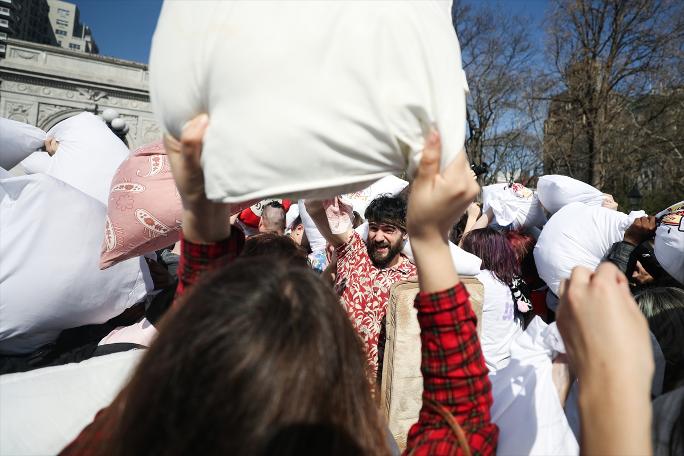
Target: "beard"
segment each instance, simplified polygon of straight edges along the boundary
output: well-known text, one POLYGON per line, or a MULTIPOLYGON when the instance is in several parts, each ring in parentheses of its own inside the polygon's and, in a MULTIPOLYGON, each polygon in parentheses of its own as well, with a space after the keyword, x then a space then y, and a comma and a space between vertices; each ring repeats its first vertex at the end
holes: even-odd
POLYGON ((369 241, 367 248, 369 256, 374 266, 381 269, 387 267, 403 249, 404 240, 401 238, 394 244, 389 243, 391 242, 385 241, 379 242, 369 241), (388 249, 380 253, 379 249, 388 249))

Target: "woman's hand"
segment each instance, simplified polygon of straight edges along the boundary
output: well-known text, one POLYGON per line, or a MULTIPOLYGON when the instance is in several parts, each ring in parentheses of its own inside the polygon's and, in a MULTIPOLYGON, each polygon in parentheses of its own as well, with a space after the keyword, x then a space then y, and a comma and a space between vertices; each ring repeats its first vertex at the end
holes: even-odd
POLYGON ((230 205, 221 203, 215 203, 207 199, 205 194, 204 177, 200 159, 202 149, 203 139, 209 120, 207 114, 201 114, 188 122, 183 129, 180 142, 166 134, 164 138, 165 147, 175 182, 183 204, 183 231, 185 239, 197 243, 212 243, 228 238, 230 234, 230 205))
POLYGON ((416 177, 413 181, 408 203, 407 228, 418 272, 421 292, 437 292, 453 287, 459 280, 449 249, 447 237, 449 229, 460 219, 479 191, 479 186, 471 177, 465 154, 461 152, 456 159, 440 174, 441 143, 439 133, 432 131, 427 141, 416 177))

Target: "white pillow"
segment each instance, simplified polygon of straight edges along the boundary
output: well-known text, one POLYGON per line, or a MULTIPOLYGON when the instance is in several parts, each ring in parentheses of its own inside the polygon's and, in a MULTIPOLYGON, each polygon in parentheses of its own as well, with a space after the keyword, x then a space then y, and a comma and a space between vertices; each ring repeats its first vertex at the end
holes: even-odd
POLYGON ((34 152, 26 158, 20 162, 21 167, 26 174, 47 173, 52 165, 52 157, 48 154, 44 152, 34 152))
POLYGON ((231 203, 270 197, 325 198, 360 190, 382 177, 407 171, 411 177, 416 169, 427 132, 433 123, 440 131, 443 145, 442 166, 451 162, 464 147, 467 82, 461 64, 460 49, 448 10, 448 2, 426 1, 328 1, 322 2, 205 0, 200 2, 180 1, 165 2, 154 35, 150 61, 150 91, 155 114, 165 129, 178 139, 183 125, 194 116, 205 111, 210 117, 202 158, 208 198, 231 203))
POLYGON ((87 112, 83 112, 59 123, 47 132, 48 137, 57 139, 59 146, 56 153, 51 157, 52 163, 46 173, 63 181, 95 198, 106 205, 108 200, 112 178, 119 166, 128 156, 130 151, 126 146, 107 126, 99 117, 87 112))
POLYGON ((575 202, 579 202, 593 206, 601 206, 604 201, 604 194, 600 191, 587 183, 562 175, 547 175, 539 178, 537 186, 537 192, 540 202, 547 211, 553 214, 566 205, 575 202))
POLYGON ((46 138, 46 133, 42 130, 34 126, 25 123, 3 118, 0 118, 0 167, 9 170, 13 168, 29 155, 42 147, 46 138))
POLYGON ((0 455, 38 455, 57 454, 77 436, 85 426, 91 423, 99 410, 109 405, 126 383, 146 350, 131 350, 127 352, 95 357, 82 362, 33 370, 28 372, 0 376, 0 455))
POLYGON ((395 196, 401 192, 409 183, 395 176, 386 176, 362 190, 352 193, 345 194, 340 197, 344 202, 352 206, 354 210, 364 217, 366 209, 372 200, 382 195, 386 195, 395 196))
POLYGON ((151 285, 148 266, 142 258, 130 259, 105 270, 99 268, 100 251, 105 224, 106 209, 103 204, 65 183, 44 174, 0 179, 0 314, 0 354, 21 354, 31 352, 43 345, 54 341, 62 330, 87 324, 103 323, 143 299, 151 285))
POLYGON ((543 226, 546 221, 546 217, 536 194, 531 190, 520 184, 516 183, 511 185, 507 184, 496 184, 483 187, 482 191, 483 199, 483 213, 491 208, 497 224, 503 227, 510 225, 515 229, 543 226))
MULTIPOLYGON (((460 275, 475 276, 479 274, 481 266, 482 260, 478 257, 462 249, 452 242, 449 242, 449 248, 454 266, 456 270, 460 275)), ((407 256, 412 263, 415 263, 409 238, 404 244, 404 247, 402 253, 407 256)))
POLYGON ((625 231, 635 219, 644 215, 643 211, 633 212, 628 215, 620 212, 598 206, 591 206, 581 203, 572 203, 565 206, 550 218, 541 233, 534 250, 534 257, 539 275, 546 283, 551 291, 557 295, 561 281, 569 277, 573 267, 582 266, 594 270, 613 244, 622 240, 625 231))
POLYGON ((656 258, 665 271, 681 283, 684 284, 684 201, 680 201, 657 214, 656 217, 659 221, 659 225, 656 231, 654 249, 656 258))
POLYGON ((301 217, 304 230, 312 252, 322 251, 326 249, 327 242, 316 226, 314 221, 308 213, 306 209, 304 200, 299 200, 298 202, 299 214, 301 217))

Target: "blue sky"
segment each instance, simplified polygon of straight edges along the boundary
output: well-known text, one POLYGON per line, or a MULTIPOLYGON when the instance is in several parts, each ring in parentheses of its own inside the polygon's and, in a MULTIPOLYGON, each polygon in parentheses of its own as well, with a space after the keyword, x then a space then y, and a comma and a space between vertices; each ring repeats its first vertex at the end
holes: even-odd
MULTIPOLYGON (((151 40, 161 8, 162 0, 70 0, 79 6, 82 21, 91 27, 95 39, 102 55, 109 56, 146 63, 148 62, 151 40)), ((464 0, 474 6, 485 4, 493 5, 498 9, 504 9, 513 14, 526 16, 538 26, 539 33, 533 33, 536 44, 541 48, 543 36, 541 32, 541 23, 547 7, 548 0, 464 0)))

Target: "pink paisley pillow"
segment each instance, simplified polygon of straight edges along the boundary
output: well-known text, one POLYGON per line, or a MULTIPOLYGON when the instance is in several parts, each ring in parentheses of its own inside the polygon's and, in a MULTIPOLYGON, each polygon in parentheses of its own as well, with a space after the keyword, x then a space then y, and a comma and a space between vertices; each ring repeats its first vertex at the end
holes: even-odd
POLYGON ((181 200, 176 188, 162 141, 158 141, 141 147, 135 151, 120 165, 113 178, 109 195, 105 231, 100 264, 101 269, 105 269, 121 261, 163 248, 178 241, 181 227, 182 209, 181 200))

